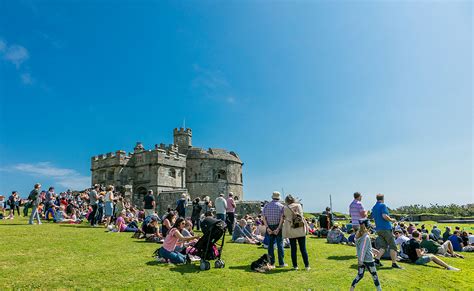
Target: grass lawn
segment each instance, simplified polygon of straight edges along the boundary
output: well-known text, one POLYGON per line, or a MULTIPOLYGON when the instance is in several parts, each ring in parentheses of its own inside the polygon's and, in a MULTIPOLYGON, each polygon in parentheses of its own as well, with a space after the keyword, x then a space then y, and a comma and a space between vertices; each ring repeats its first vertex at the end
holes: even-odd
MULTIPOLYGON (((278 269, 266 274, 250 272, 249 264, 267 251, 263 248, 249 245, 225 244, 223 256, 227 266, 223 269, 213 269, 201 272, 197 264, 180 266, 157 264, 151 256, 153 252, 159 245, 145 242, 131 238, 131 233, 108 233, 102 228, 91 228, 86 225, 61 225, 45 222, 40 226, 36 225, 32 226, 26 224, 26 219, 17 217, 13 220, 0 220, 0 240, 2 248, 0 255, 0 289, 11 288, 114 288, 213 289, 217 288, 262 289, 348 289, 357 272, 355 248, 342 245, 327 245, 325 240, 309 237, 307 241, 312 271, 294 271, 290 268, 278 269)), ((406 270, 393 270, 388 267, 383 267, 378 270, 383 289, 440 289, 455 288, 461 290, 471 290, 474 286, 474 253, 467 253, 463 259, 442 258, 450 264, 463 270, 459 272, 449 272, 431 263, 426 266, 418 266, 402 263, 406 270)), ((373 289, 373 284, 368 272, 358 286, 361 289, 373 289)), ((291 266, 289 249, 285 249, 285 259, 291 266)), ((300 259, 299 266, 304 267, 300 259)))

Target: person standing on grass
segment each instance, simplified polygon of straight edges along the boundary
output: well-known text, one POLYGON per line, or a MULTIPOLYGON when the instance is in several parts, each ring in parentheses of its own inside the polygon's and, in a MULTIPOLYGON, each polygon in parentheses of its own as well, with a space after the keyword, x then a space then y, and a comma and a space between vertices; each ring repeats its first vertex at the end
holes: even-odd
POLYGON ((148 192, 147 194, 144 198, 144 207, 145 217, 147 217, 152 215, 155 213, 155 209, 156 205, 155 199, 153 195, 153 190, 148 190, 148 192))
POLYGON ((350 205, 349 207, 349 211, 351 218, 352 227, 354 228, 354 231, 357 231, 359 227, 359 220, 361 220, 365 218, 367 218, 367 212, 364 208, 361 202, 362 198, 362 197, 361 193, 357 192, 356 191, 353 195, 354 199, 350 205))
POLYGON ((235 211, 236 205, 233 197, 233 193, 231 192, 229 192, 228 197, 226 201, 227 202, 226 213, 226 222, 229 233, 231 236, 233 230, 235 218, 235 211))
POLYGON ((408 243, 408 256, 412 262, 418 265, 425 265, 431 261, 432 261, 438 265, 443 267, 447 270, 452 271, 459 271, 460 269, 450 266, 436 256, 435 255, 426 253, 424 249, 420 246, 421 237, 421 233, 415 230, 412 234, 412 239, 408 243))
POLYGON ((383 266, 380 259, 388 246, 390 249, 390 255, 392 262, 392 268, 403 269, 402 267, 397 264, 397 248, 394 236, 392 232, 392 226, 391 222, 395 222, 395 219, 393 219, 389 216, 389 212, 387 207, 384 203, 384 194, 377 194, 376 197, 377 201, 372 210, 372 217, 375 221, 377 234, 381 239, 381 246, 378 254, 375 260, 375 264, 379 266, 383 266))
POLYGON ((181 196, 181 200, 180 198, 177 202, 176 212, 177 211, 179 217, 181 217, 185 218, 185 211, 186 207, 187 197, 185 193, 184 192, 181 196))
POLYGON ((368 219, 363 219, 358 222, 359 228, 355 236, 356 240, 356 246, 358 261, 358 273, 356 277, 353 281, 350 290, 353 291, 356 285, 363 277, 366 269, 370 272, 377 290, 382 290, 378 277, 372 251, 371 242, 368 231, 369 227, 369 223, 368 219))
POLYGON ((105 213, 106 221, 105 228, 106 226, 107 228, 111 221, 111 218, 113 215, 114 204, 113 206, 114 199, 114 193, 113 195, 114 187, 110 185, 107 187, 107 191, 104 197, 105 205, 105 213))
POLYGON ((200 229, 200 219, 202 208, 202 207, 200 204, 200 198, 198 197, 193 201, 192 206, 192 213, 191 218, 193 225, 193 230, 195 225, 198 232, 200 229))
POLYGON ((39 226, 41 223, 40 216, 38 212, 38 208, 41 201, 40 192, 41 184, 38 183, 34 185, 34 188, 30 193, 28 198, 31 202, 32 213, 29 219, 29 224, 32 225, 34 224, 34 219, 36 219, 39 226))
POLYGON ((270 257, 271 262, 270 263, 273 268, 275 267, 274 245, 276 241, 277 246, 278 254, 279 267, 285 267, 288 265, 284 263, 284 258, 283 239, 281 229, 283 222, 283 206, 280 202, 280 198, 281 194, 275 190, 272 195, 272 201, 265 205, 262 211, 263 224, 265 225, 268 236, 269 234, 268 254, 270 257))
MULTIPOLYGON (((7 202, 10 208, 9 219, 14 219, 15 204, 17 200, 17 191, 12 191, 12 193, 9 197, 7 202)), ((19 213, 18 214, 19 216, 19 213)))
POLYGON ((223 193, 219 194, 219 197, 216 198, 215 203, 216 214, 216 218, 225 222, 226 220, 226 214, 227 202, 225 198, 223 193))
POLYGON ((291 251, 291 257, 294 270, 298 270, 297 259, 297 243, 299 246, 300 250, 306 270, 309 271, 310 269, 308 255, 306 248, 306 236, 308 229, 306 222, 303 215, 303 209, 300 203, 298 203, 292 195, 288 194, 285 199, 286 206, 284 207, 283 238, 289 238, 290 245, 291 251))
POLYGON ((100 188, 101 187, 97 184, 96 184, 89 194, 89 205, 91 206, 92 210, 89 215, 89 217, 90 225, 94 227, 97 226, 97 220, 96 220, 98 205, 98 192, 100 188))

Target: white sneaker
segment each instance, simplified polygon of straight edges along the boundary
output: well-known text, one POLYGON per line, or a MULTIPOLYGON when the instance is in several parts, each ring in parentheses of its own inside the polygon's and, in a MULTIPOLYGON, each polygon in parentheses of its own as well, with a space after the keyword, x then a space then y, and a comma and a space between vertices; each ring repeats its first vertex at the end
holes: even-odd
POLYGON ((296 271, 300 269, 296 266, 297 267, 294 267, 292 268, 296 271))
POLYGON ((453 266, 448 266, 447 270, 452 271, 460 271, 460 269, 459 268, 451 267, 453 266))
POLYGON ((307 270, 305 271, 310 271, 311 269, 309 266, 304 268, 307 270))

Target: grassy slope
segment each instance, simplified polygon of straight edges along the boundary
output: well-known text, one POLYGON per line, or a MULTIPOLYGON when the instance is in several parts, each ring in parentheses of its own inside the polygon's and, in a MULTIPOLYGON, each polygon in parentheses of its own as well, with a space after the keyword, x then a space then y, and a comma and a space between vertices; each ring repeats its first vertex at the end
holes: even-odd
MULTIPOLYGON (((341 245, 328 245, 322 239, 308 238, 308 248, 312 270, 295 272, 288 268, 275 270, 267 274, 250 273, 249 264, 267 250, 255 246, 226 243, 223 255, 227 268, 200 272, 197 265, 183 266, 157 265, 151 255, 158 245, 132 239, 130 233, 107 233, 101 228, 90 228, 84 225, 59 225, 45 222, 42 226, 30 226, 25 224, 26 219, 0 220, 0 239, 3 250, 0 254, 0 288, 164 288, 168 289, 197 288, 223 288, 236 287, 248 289, 290 288, 347 289, 356 274, 355 248, 341 245)), ((447 262, 463 270, 459 272, 447 272, 431 263, 427 266, 403 265, 407 270, 394 270, 384 267, 379 270, 379 276, 384 289, 444 288, 471 289, 474 284, 474 254, 466 254, 466 260, 446 258, 447 262)), ((367 276, 357 285, 362 289, 373 288, 372 280, 367 276)), ((285 249, 286 263, 291 265, 289 249, 285 249)))

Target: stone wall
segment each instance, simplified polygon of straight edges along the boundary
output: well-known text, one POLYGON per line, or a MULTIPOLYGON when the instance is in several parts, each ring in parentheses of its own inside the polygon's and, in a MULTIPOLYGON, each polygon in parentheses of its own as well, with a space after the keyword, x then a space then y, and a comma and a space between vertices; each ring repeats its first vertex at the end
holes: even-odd
POLYGON ((189 159, 188 157, 187 162, 186 186, 191 197, 191 199, 198 197, 209 196, 213 201, 221 193, 227 194, 227 193, 231 192, 241 200, 243 199, 242 167, 242 164, 233 161, 213 159, 189 159))

